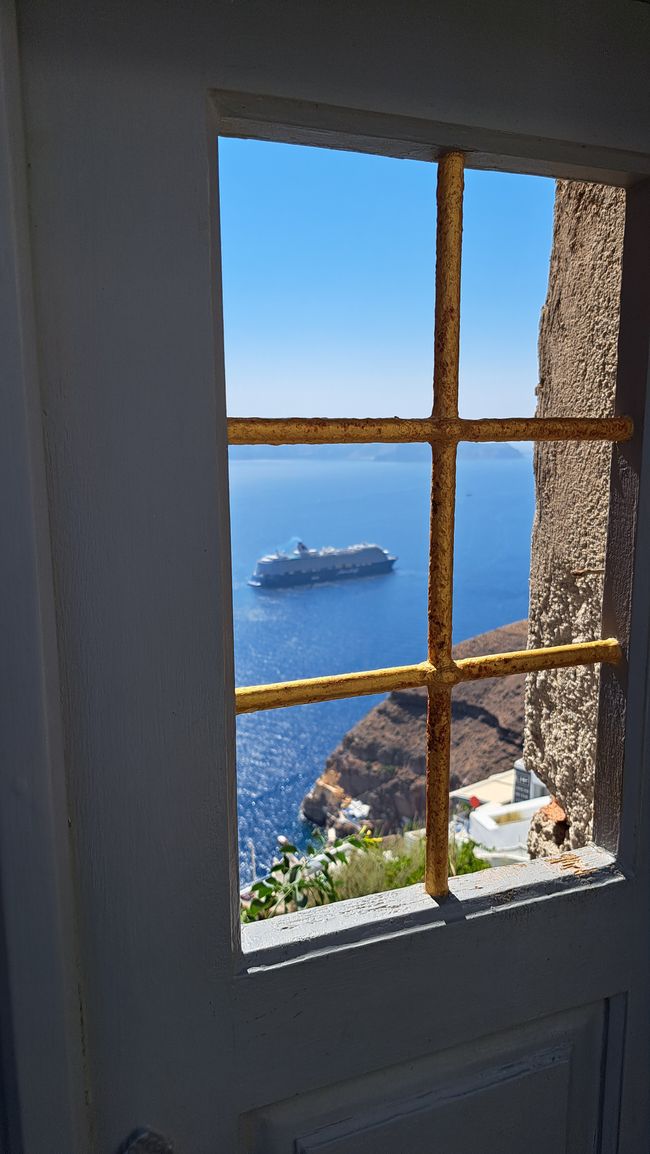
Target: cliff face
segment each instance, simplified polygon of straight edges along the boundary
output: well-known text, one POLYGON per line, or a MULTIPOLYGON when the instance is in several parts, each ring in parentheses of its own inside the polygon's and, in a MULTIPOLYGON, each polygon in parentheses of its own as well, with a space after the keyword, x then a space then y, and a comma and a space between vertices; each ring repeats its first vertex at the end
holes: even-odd
MULTIPOLYGON (((302 803, 305 816, 318 824, 335 825, 344 833, 347 825, 340 811, 354 798, 371 807, 368 817, 377 831, 390 832, 399 829, 404 821, 418 823, 424 816, 426 690, 394 691, 351 729, 328 759, 324 771, 302 803)), ((462 684, 452 694, 452 718, 451 789, 471 783, 496 772, 510 769, 522 752, 524 696, 523 675, 462 684)), ((527 621, 521 621, 477 636, 458 645, 453 652, 457 658, 524 648, 527 643, 527 621)))
MULTIPOLYGON (((618 320, 625 205, 624 190, 589 184, 558 181, 548 291, 540 325, 537 417, 560 414, 606 416, 613 412, 617 359, 618 320)), ((600 638, 609 491, 611 448, 606 442, 537 443, 535 453, 536 511, 532 538, 529 630, 532 647, 600 638)), ((526 694, 525 762, 547 785, 568 816, 567 848, 582 847, 591 838, 598 702, 600 674, 597 665, 572 669, 540 671, 529 676, 526 694)), ((538 837, 533 828, 529 847, 534 856, 556 851, 555 835, 538 837)))

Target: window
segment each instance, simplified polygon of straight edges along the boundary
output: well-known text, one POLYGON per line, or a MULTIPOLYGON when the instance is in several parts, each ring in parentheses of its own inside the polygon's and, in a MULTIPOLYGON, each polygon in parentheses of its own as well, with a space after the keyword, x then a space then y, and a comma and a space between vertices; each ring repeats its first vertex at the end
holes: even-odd
POLYGON ((540 418, 460 419, 458 407, 458 388, 464 156, 450 151, 438 161, 435 343, 432 415, 425 418, 345 419, 305 418, 265 419, 230 418, 228 425, 230 445, 429 442, 432 454, 428 590, 428 653, 419 664, 265 685, 244 686, 236 688, 236 709, 238 714, 422 686, 428 689, 426 769, 426 891, 440 899, 448 893, 448 815, 451 707, 453 687, 463 681, 601 662, 616 664, 623 656, 617 638, 516 652, 500 653, 454 661, 452 657, 452 592, 457 445, 462 441, 589 440, 625 441, 633 435, 632 419, 622 416, 607 418, 540 418))

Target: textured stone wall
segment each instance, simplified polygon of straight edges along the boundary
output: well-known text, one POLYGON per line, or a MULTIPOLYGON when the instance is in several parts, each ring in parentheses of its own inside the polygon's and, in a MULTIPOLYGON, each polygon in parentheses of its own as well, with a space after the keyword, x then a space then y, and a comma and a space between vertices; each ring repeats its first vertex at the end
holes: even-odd
MULTIPOLYGON (((560 181, 557 186, 548 292, 540 323, 537 415, 611 415, 615 385, 621 262, 624 219, 624 192, 602 186, 560 181)), ((600 635, 611 448, 605 444, 549 443, 535 447, 536 511, 532 538, 529 643, 530 647, 591 640, 600 635)), ((568 816, 565 846, 578 847, 590 839, 592 822, 596 723, 599 673, 589 667, 536 673, 527 679, 524 753, 526 764, 543 780, 568 816)), ((529 846, 533 854, 557 853, 557 835, 548 836, 542 815, 531 831, 529 846)))

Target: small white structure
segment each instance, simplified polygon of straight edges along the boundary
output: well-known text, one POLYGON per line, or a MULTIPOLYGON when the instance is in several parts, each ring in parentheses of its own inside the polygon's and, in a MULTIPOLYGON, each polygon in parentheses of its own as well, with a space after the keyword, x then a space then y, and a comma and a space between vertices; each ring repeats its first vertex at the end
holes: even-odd
POLYGON ((524 759, 520 758, 514 764, 514 786, 512 800, 518 802, 547 795, 547 787, 534 772, 526 767, 524 759))
POLYGON ((516 799, 514 795, 516 766, 512 769, 493 774, 487 778, 459 788, 450 792, 450 799, 471 803, 474 798, 481 804, 494 803, 504 805, 516 799))
POLYGON ((551 800, 547 795, 502 805, 495 803, 489 803, 479 807, 471 813, 469 820, 469 835, 472 840, 488 849, 510 851, 525 847, 531 819, 538 810, 551 800))
POLYGON ((343 816, 350 821, 357 822, 362 822, 367 819, 370 812, 370 805, 365 803, 358 799, 353 798, 346 807, 342 809, 343 816))

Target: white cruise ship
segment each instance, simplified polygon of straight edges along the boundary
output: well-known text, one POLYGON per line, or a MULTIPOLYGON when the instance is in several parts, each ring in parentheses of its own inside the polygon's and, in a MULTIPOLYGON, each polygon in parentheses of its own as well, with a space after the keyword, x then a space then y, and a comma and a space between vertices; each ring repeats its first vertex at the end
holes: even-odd
POLYGON ((249 583, 255 587, 272 588, 328 582, 334 580, 364 577, 390 572, 398 559, 377 545, 362 543, 341 548, 329 547, 318 549, 310 549, 301 541, 297 539, 286 551, 278 549, 276 553, 263 556, 257 563, 249 583))

